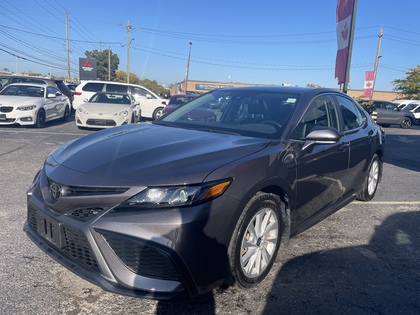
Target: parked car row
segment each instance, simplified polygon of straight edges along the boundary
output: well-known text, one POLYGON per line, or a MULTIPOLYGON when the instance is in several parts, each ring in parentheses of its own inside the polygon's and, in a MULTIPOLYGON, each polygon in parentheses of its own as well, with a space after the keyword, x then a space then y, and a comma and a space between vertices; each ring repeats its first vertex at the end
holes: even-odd
POLYGON ((398 108, 398 104, 393 102, 378 100, 366 100, 361 102, 361 105, 364 106, 372 104, 373 106, 373 110, 370 114, 374 121, 379 125, 384 127, 388 127, 393 124, 398 125, 402 128, 410 128, 413 123, 415 123, 416 119, 414 115, 411 111, 403 109, 398 108))
POLYGON ((103 81, 83 81, 79 84, 73 86, 60 80, 53 80, 35 77, 17 76, 0 76, 1 87, 7 96, 0 101, 0 124, 34 125, 38 127, 44 127, 45 123, 61 115, 64 120, 68 119, 71 109, 75 109, 76 125, 81 128, 105 128, 140 121, 141 117, 157 119, 163 115, 163 110, 169 101, 160 97, 155 93, 140 85, 103 81), (69 87, 74 88, 74 93, 70 92, 71 97, 60 97, 65 94, 57 88, 63 85, 69 91, 69 87), (43 102, 39 98, 35 102, 31 97, 34 90, 38 90, 37 98, 43 90, 43 102), (51 106, 57 101, 68 103, 68 107, 56 106, 51 106), (62 108, 67 112, 64 116, 62 108), (5 89, 11 85, 11 89, 5 89), (51 87, 56 89, 52 92, 51 87))

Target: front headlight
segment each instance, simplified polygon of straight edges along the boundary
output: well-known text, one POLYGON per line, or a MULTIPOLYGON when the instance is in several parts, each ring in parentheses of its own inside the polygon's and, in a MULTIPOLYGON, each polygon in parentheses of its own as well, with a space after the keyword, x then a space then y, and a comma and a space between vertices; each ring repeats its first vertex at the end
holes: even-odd
POLYGON ((121 111, 120 111, 114 114, 114 116, 127 116, 129 114, 128 110, 123 110, 121 111))
POLYGON ((150 187, 135 196, 124 202, 122 206, 148 208, 175 207, 188 206, 204 202, 222 195, 231 183, 232 179, 228 179, 220 181, 204 183, 199 185, 171 186, 167 187, 150 187))
POLYGON ((22 105, 24 106, 20 106, 16 108, 16 110, 27 111, 33 110, 38 107, 36 106, 38 105, 22 105))
POLYGON ((89 112, 85 109, 82 107, 78 107, 77 109, 77 113, 82 114, 89 114, 89 112))

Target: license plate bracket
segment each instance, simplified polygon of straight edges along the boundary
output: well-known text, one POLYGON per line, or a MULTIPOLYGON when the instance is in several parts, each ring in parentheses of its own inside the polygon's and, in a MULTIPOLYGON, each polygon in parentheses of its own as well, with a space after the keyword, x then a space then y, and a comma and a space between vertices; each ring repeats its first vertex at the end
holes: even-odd
POLYGON ((57 247, 61 249, 65 248, 65 240, 62 223, 57 221, 50 217, 42 214, 38 212, 37 215, 37 230, 38 234, 42 236, 43 238, 57 247))

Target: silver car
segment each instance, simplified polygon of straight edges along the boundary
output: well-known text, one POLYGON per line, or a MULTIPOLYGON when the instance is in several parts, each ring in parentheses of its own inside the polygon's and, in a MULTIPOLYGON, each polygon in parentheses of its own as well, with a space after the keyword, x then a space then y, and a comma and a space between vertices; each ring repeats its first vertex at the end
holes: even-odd
POLYGON ((70 103, 68 98, 64 95, 54 86, 46 84, 28 83, 8 84, 0 93, 0 125, 7 125, 18 124, 23 126, 30 125, 34 125, 39 128, 44 127, 46 122, 58 119, 67 121, 70 115, 70 103))

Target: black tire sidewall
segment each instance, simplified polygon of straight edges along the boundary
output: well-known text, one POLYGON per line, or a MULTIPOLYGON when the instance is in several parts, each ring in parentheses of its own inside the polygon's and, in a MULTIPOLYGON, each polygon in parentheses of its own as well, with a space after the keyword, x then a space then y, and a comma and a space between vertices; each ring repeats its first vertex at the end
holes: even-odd
POLYGON ((279 197, 273 194, 259 192, 248 203, 239 219, 237 224, 229 246, 229 254, 230 270, 234 279, 230 280, 242 287, 247 288, 259 283, 266 277, 275 261, 280 246, 282 233, 282 220, 281 218, 282 204, 279 197), (251 278, 247 277, 242 270, 240 261, 241 255, 241 243, 247 228, 254 215, 264 208, 269 208, 273 210, 277 217, 278 225, 278 237, 276 246, 271 259, 266 268, 259 277, 251 278))
POLYGON ((376 193, 379 182, 380 175, 381 171, 381 166, 379 158, 377 154, 375 154, 372 159, 369 165, 363 185, 360 193, 357 198, 359 200, 364 201, 368 201, 372 200, 376 193), (378 169, 379 173, 374 192, 370 195, 368 190, 369 182, 369 177, 372 167, 375 162, 378 163, 378 169))
POLYGON ((45 111, 42 109, 40 109, 37 114, 37 117, 35 125, 38 128, 43 128, 45 126, 46 118, 45 111), (40 119, 42 115, 43 120, 41 124, 40 122, 40 119))

